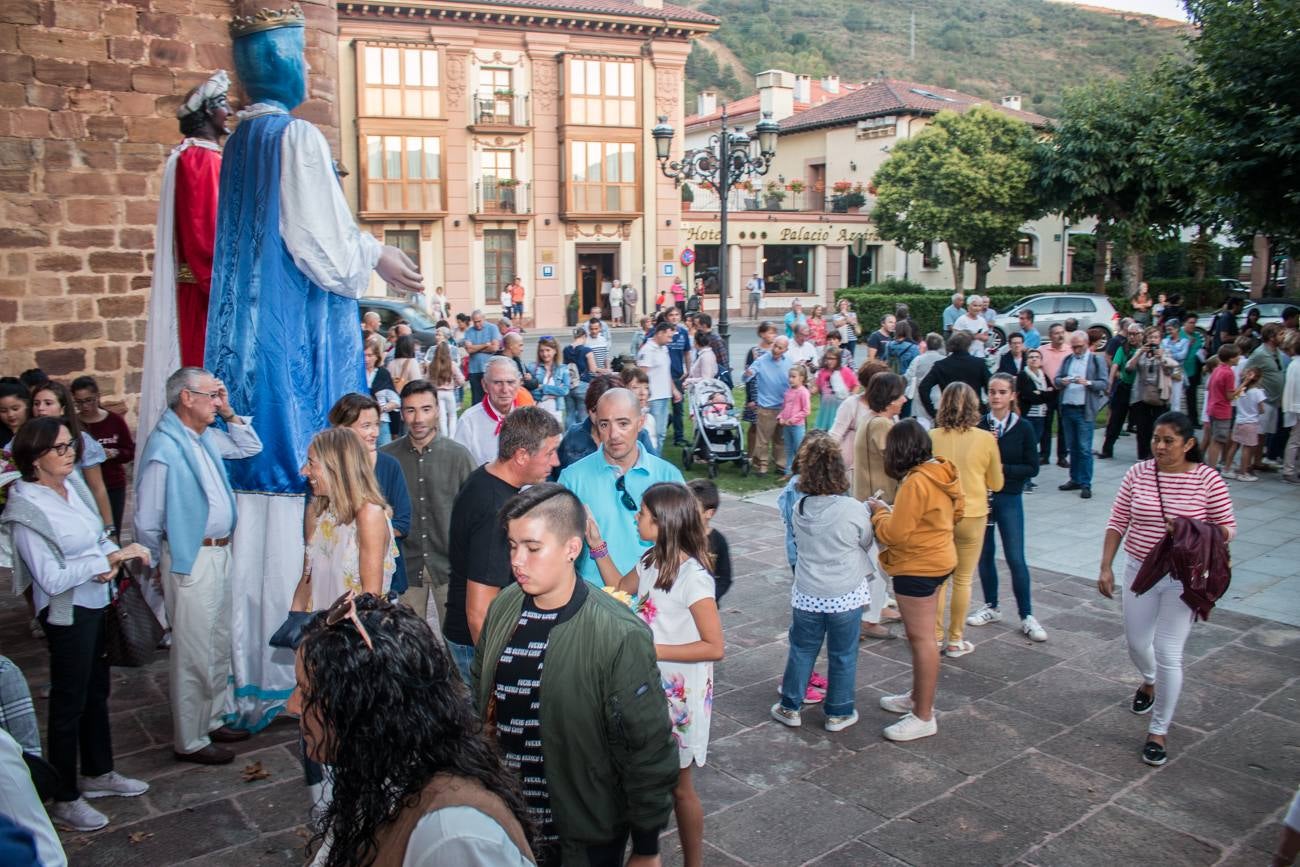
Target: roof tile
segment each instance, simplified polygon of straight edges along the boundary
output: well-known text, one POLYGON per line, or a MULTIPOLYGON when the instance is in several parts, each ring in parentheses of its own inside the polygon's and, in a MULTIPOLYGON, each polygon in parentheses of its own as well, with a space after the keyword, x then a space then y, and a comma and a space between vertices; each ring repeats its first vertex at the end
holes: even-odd
POLYGON ((780 125, 782 134, 822 127, 841 125, 872 117, 898 113, 917 113, 930 114, 945 110, 965 111, 977 105, 987 105, 1010 116, 1039 127, 1046 126, 1051 120, 1036 113, 1007 108, 995 101, 932 85, 893 79, 868 82, 863 88, 783 120, 780 125))

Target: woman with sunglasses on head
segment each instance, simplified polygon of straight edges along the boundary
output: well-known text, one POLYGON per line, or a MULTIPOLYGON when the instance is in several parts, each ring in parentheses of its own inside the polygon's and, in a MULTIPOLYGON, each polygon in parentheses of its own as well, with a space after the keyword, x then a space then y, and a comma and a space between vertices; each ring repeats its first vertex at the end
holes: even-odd
POLYGON ((475 652, 471 678, 479 715, 494 732, 508 765, 529 782, 524 794, 537 829, 535 849, 539 864, 622 867, 629 836, 633 850, 627 867, 658 865, 659 836, 671 814, 678 777, 679 752, 671 734, 652 633, 627 605, 578 577, 574 563, 582 551, 588 516, 579 497, 559 485, 543 483, 516 494, 502 510, 515 584, 501 591, 489 609, 475 652))
POLYGON ((565 403, 571 387, 568 366, 561 362, 558 344, 554 337, 544 336, 538 339, 536 362, 528 368, 538 386, 532 392, 536 404, 548 412, 563 425, 565 421, 565 403))
POLYGON ((31 404, 31 417, 59 417, 75 438, 82 442, 78 454, 77 467, 96 502, 98 511, 110 535, 116 535, 117 529, 113 522, 111 505, 103 478, 101 466, 107 459, 107 454, 97 440, 83 430, 77 415, 71 393, 60 383, 51 381, 42 385, 33 392, 31 404))
POLYGON ((286 708, 299 716, 306 756, 331 768, 334 797, 320 817, 316 840, 329 848, 315 862, 327 867, 367 864, 412 867, 522 867, 533 864, 530 823, 520 786, 482 730, 452 659, 424 621, 410 609, 368 594, 357 597, 349 591, 307 626, 295 663, 297 685, 286 708))
POLYGON ((15 585, 20 589, 30 584, 36 610, 49 646, 51 683, 48 725, 48 757, 60 776, 50 813, 56 825, 76 831, 94 831, 108 825, 108 818, 87 803, 88 798, 139 796, 150 788, 145 783, 123 777, 114 770, 109 713, 110 671, 105 649, 106 631, 105 611, 110 601, 108 583, 125 560, 151 561, 147 550, 137 543, 119 549, 104 531, 97 506, 75 468, 83 443, 59 418, 36 418, 24 424, 12 442, 12 454, 23 479, 13 484, 2 520, 13 531, 15 585))

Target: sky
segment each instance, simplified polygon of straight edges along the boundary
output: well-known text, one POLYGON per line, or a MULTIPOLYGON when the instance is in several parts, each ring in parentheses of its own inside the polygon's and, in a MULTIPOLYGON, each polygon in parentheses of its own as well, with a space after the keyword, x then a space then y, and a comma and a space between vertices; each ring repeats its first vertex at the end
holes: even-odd
POLYGON ((1187 20, 1186 10, 1181 0, 1064 0, 1078 4, 1090 5, 1120 10, 1150 14, 1181 21, 1187 20))

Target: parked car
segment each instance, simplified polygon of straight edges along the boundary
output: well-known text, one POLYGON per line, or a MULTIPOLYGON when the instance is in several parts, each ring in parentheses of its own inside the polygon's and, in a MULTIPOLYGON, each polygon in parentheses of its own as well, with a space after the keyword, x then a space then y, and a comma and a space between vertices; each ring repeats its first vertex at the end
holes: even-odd
POLYGON ((991 352, 1001 348, 1010 334, 1021 333, 1018 315, 1021 310, 1028 309, 1034 312, 1034 328, 1046 339, 1051 326, 1073 318, 1089 333, 1092 343, 1108 339, 1116 332, 1120 316, 1107 296, 1099 294, 1043 293, 1022 298, 994 319, 986 348, 991 352))
POLYGON ((1219 278, 1217 282, 1223 291, 1225 296, 1236 296, 1245 298, 1249 296, 1249 286, 1238 279, 1232 278, 1219 278))
POLYGON ((404 300, 375 297, 364 297, 359 300, 360 316, 372 311, 380 316, 381 332, 386 335, 388 331, 399 319, 405 319, 412 329, 412 333, 418 346, 422 350, 434 345, 436 341, 436 323, 426 312, 404 300))
MULTIPOLYGON (((1268 298, 1246 301, 1238 318, 1238 324, 1243 323, 1248 312, 1254 308, 1260 308, 1260 325, 1283 322, 1283 311, 1289 307, 1300 307, 1300 302, 1294 299, 1268 298)), ((1213 324, 1214 318, 1219 311, 1215 310, 1207 313, 1198 313, 1197 329, 1208 335, 1213 324)))

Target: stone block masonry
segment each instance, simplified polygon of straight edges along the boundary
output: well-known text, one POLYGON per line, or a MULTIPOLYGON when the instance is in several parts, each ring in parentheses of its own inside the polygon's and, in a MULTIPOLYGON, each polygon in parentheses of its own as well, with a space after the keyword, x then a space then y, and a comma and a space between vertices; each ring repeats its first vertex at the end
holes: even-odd
MULTIPOLYGON (((174 113, 184 94, 219 67, 232 73, 232 103, 237 109, 245 103, 234 75, 227 25, 233 15, 290 5, 291 0, 0 0, 0 375, 14 375, 33 365, 66 382, 82 374, 95 375, 107 402, 132 412, 137 408, 156 219, 163 167, 169 150, 182 139, 174 113)), ((337 12, 334 0, 297 0, 307 14, 307 48, 312 71, 307 102, 296 113, 319 125, 337 152, 337 12)))

